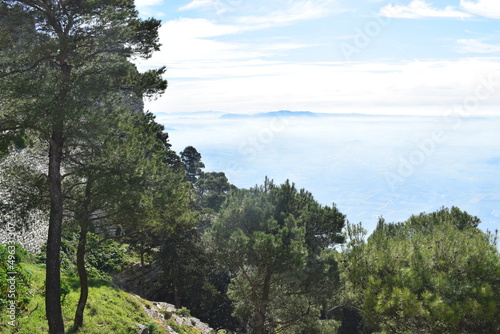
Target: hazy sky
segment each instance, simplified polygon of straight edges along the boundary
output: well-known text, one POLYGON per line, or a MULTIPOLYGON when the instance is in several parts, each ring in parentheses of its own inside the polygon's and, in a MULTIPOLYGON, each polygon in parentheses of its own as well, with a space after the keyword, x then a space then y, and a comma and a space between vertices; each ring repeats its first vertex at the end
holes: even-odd
POLYGON ((139 61, 140 69, 167 65, 169 85, 166 95, 146 105, 152 112, 176 112, 210 110, 251 113, 275 110, 310 110, 316 112, 353 112, 391 114, 450 114, 456 105, 471 105, 470 114, 497 114, 500 96, 496 90, 500 88, 500 0, 412 0, 396 1, 374 0, 199 0, 190 1, 170 0, 138 0, 136 3, 143 17, 153 16, 163 21, 160 35, 162 50, 146 61, 139 61))
POLYGON ((158 113, 158 121, 168 125, 174 150, 178 152, 188 145, 193 145, 200 153, 208 171, 224 171, 231 182, 242 189, 263 183, 265 175, 279 183, 288 179, 311 192, 320 203, 327 205, 335 203, 351 222, 361 222, 370 229, 375 226, 378 216, 383 216, 389 221, 403 221, 413 214, 432 212, 443 206, 455 206, 481 218, 483 230, 500 228, 500 130, 500 117, 457 117, 451 118, 411 116, 333 116, 264 117, 225 118, 219 113, 184 113, 180 114, 158 113))
POLYGON ((361 221, 371 230, 381 214, 390 221, 400 221, 424 211, 431 212, 442 206, 456 206, 482 218, 484 228, 494 229, 500 226, 500 62, 500 0, 407 0, 401 1, 369 0, 199 0, 189 1, 143 0, 136 2, 142 16, 159 18, 164 22, 159 34, 163 49, 147 61, 138 61, 139 69, 166 66, 169 87, 163 97, 145 104, 167 128, 173 148, 178 152, 192 144, 202 155, 208 171, 223 171, 236 186, 244 188, 259 184, 268 176, 280 183, 288 179, 311 192, 323 204, 335 203, 351 222, 361 221), (277 110, 310 111, 317 113, 356 113, 386 115, 431 115, 435 117, 377 116, 271 117, 219 118, 226 113, 237 114, 264 113, 277 110))

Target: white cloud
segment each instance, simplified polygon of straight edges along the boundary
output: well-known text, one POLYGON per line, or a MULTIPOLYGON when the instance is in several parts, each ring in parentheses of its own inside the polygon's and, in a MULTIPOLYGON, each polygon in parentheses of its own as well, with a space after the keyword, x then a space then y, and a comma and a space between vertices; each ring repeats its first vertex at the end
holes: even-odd
POLYGON ((203 18, 179 18, 179 19, 168 21, 160 28, 160 38, 162 39, 169 40, 174 37, 190 39, 195 38, 207 38, 234 34, 239 32, 243 29, 238 26, 218 24, 203 18))
POLYGON ((165 13, 157 11, 157 7, 154 6, 160 6, 164 4, 164 0, 135 0, 135 4, 137 9, 138 10, 141 17, 146 18, 151 17, 155 17, 157 18, 165 16, 165 13))
POLYGON ((255 16, 240 17, 237 22, 246 26, 251 26, 255 29, 264 29, 269 27, 287 25, 291 24, 298 21, 309 20, 324 17, 330 14, 334 9, 332 5, 336 1, 298 1, 285 8, 272 11, 268 13, 255 16))
POLYGON ((178 9, 181 11, 184 11, 200 9, 210 9, 214 10, 217 15, 223 14, 234 10, 238 8, 242 7, 243 0, 194 0, 178 9))
POLYGON ((175 73, 176 69, 183 69, 182 73, 178 76, 185 76, 193 70, 197 70, 200 66, 204 69, 197 74, 202 76, 207 67, 199 65, 201 64, 212 64, 208 68, 214 68, 214 63, 245 60, 263 57, 265 55, 260 51, 253 49, 250 52, 247 45, 220 41, 218 37, 239 33, 242 28, 235 26, 218 24, 206 19, 194 19, 183 18, 169 21, 162 26, 159 32, 162 45, 161 51, 154 53, 151 59, 138 61, 139 68, 155 67, 167 65, 171 71, 170 76, 175 73))
MULTIPOLYGON (((155 53, 152 58, 146 61, 138 61, 139 68, 156 67, 166 65, 171 69, 182 68, 189 73, 191 68, 198 68, 191 63, 208 63, 238 61, 250 62, 260 59, 267 59, 284 51, 314 46, 310 43, 299 43, 285 39, 263 40, 253 40, 250 44, 242 42, 228 42, 227 36, 279 26, 290 25, 299 21, 310 20, 330 14, 334 9, 338 0, 291 0, 282 0, 274 2, 259 2, 259 6, 252 4, 251 15, 230 17, 216 17, 227 23, 218 23, 215 18, 211 20, 204 18, 180 18, 168 21, 161 27, 159 32, 162 45, 161 51, 155 53)), ((217 0, 194 0, 180 9, 184 10, 193 9, 212 5, 223 1, 217 0)), ((243 6, 247 5, 241 0, 226 0, 228 4, 235 6, 239 4, 243 6)))
MULTIPOLYGON (((422 112, 421 106, 425 104, 435 113, 439 113, 440 108, 448 107, 474 91, 478 78, 500 69, 499 58, 466 59, 457 61, 391 62, 317 63, 288 63, 272 57, 285 51, 307 47, 312 45, 282 38, 253 39, 249 42, 242 36, 235 41, 232 35, 270 27, 286 25, 324 15, 324 10, 333 12, 332 1, 319 2, 299 1, 289 8, 276 7, 264 17, 249 16, 239 19, 231 17, 225 19, 228 24, 221 24, 209 19, 180 18, 166 22, 160 29, 160 40, 163 46, 151 59, 143 60, 138 64, 140 69, 165 65, 169 68, 166 77, 169 81, 169 88, 164 97, 147 105, 154 112, 217 110, 228 112, 252 112, 284 109, 332 112, 362 112, 377 110, 388 113, 387 108, 394 108, 395 112, 422 112)), ((472 52, 497 50, 480 41, 463 40, 459 41, 462 51, 472 52)), ((425 6, 412 11, 422 17, 431 16, 427 10, 450 13, 456 12, 450 6, 443 10, 436 9, 421 1, 425 6)), ((500 97, 491 100, 500 105, 500 97)), ((412 1, 413 6, 420 1, 412 1)))
POLYGON ((214 3, 214 1, 212 0, 193 0, 193 1, 186 5, 178 9, 181 11, 191 10, 195 9, 212 6, 214 3))
MULTIPOLYGON (((319 112, 343 112, 422 114, 442 114, 445 110, 463 102, 464 98, 473 95, 481 79, 488 78, 490 73, 500 73, 500 58, 481 58, 456 61, 418 61, 395 63, 372 62, 308 64, 248 60, 189 62, 168 72, 169 86, 165 96, 147 106, 152 112, 181 112, 205 110, 217 110, 225 112, 254 112, 285 109, 294 110, 309 110, 319 112)), ((496 94, 480 104, 477 113, 490 113, 492 106, 500 104, 500 96, 496 94)))
POLYGON ((135 5, 138 7, 143 7, 150 6, 159 5, 163 4, 163 0, 135 0, 135 5))
POLYGON ((476 53, 485 54, 500 53, 500 45, 488 44, 476 39, 461 39, 457 41, 459 45, 458 51, 461 53, 476 53))
POLYGON ((220 15, 225 13, 231 10, 232 8, 228 3, 218 0, 193 0, 193 1, 186 5, 179 8, 179 11, 186 11, 200 9, 211 9, 215 11, 216 15, 220 15))
POLYGON ((307 0, 260 2, 254 3, 250 6, 241 0, 194 0, 178 10, 185 11, 199 9, 213 9, 217 15, 238 9, 242 12, 248 13, 246 16, 241 16, 235 19, 235 24, 245 26, 248 30, 251 26, 252 30, 263 29, 270 27, 277 26, 288 25, 298 21, 314 19, 326 16, 334 10, 341 12, 336 6, 337 0, 323 0, 317 1, 307 0))
POLYGON ((439 9, 434 7, 430 4, 422 0, 413 0, 407 5, 387 5, 380 9, 379 15, 395 18, 405 18, 409 19, 428 18, 466 18, 471 17, 471 14, 457 10, 452 6, 448 6, 443 9, 439 9))
POLYGON ((460 7, 469 12, 477 15, 486 17, 491 18, 500 18, 500 1, 496 0, 478 0, 474 1, 460 0, 460 7))
POLYGON ((170 68, 183 68, 187 70, 198 67, 192 65, 192 62, 206 62, 251 61, 257 59, 266 59, 283 51, 298 49, 313 45, 309 43, 305 44, 283 40, 273 40, 266 42, 258 41, 251 44, 221 41, 221 37, 264 28, 262 25, 258 26, 250 23, 237 25, 219 24, 210 20, 199 18, 182 18, 166 22, 160 29, 159 33, 162 46, 161 51, 154 53, 152 58, 146 61, 138 61, 139 68, 156 67, 166 65, 170 68))

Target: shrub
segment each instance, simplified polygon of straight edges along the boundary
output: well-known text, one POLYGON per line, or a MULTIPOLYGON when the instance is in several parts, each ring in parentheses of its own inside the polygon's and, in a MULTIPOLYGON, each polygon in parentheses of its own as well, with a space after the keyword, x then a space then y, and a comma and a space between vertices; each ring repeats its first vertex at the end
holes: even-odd
POLYGON ((160 333, 158 323, 151 321, 153 322, 148 323, 148 328, 149 334, 158 334, 160 333))
POLYGON ((175 312, 175 313, 181 316, 185 317, 189 317, 191 316, 190 311, 190 310, 185 307, 182 307, 175 312))

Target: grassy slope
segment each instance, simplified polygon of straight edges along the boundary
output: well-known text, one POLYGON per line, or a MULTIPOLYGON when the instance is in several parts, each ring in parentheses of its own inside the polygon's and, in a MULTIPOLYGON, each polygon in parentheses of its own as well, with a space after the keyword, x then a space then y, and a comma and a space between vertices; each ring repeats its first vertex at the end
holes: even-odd
MULTIPOLYGON (((85 312, 84 328, 77 332, 82 334, 123 333, 137 333, 137 323, 148 326, 152 321, 144 312, 141 304, 148 304, 148 302, 127 293, 115 287, 109 282, 102 280, 90 280, 89 298, 85 312)), ((45 317, 45 302, 43 294, 44 290, 45 271, 42 265, 24 264, 24 267, 32 273, 32 287, 34 294, 29 305, 29 309, 17 316, 17 326, 13 327, 7 325, 7 316, 5 311, 0 314, 0 333, 23 333, 27 334, 48 333, 48 326, 45 317)), ((79 283, 77 278, 62 275, 62 286, 69 286, 69 292, 63 300, 63 315, 67 333, 76 333, 71 329, 79 295, 79 283)), ((183 334, 200 333, 196 330, 176 326, 183 334)), ((167 333, 160 324, 158 333, 167 333)))

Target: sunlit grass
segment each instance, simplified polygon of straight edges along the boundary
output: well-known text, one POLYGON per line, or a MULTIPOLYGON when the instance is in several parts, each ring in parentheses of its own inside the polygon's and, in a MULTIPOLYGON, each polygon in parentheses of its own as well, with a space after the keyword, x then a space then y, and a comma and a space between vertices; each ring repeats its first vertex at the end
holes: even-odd
MULTIPOLYGON (((70 334, 135 333, 138 329, 137 324, 148 326, 152 321, 146 314, 141 305, 147 302, 115 287, 108 281, 96 279, 89 279, 89 297, 85 311, 84 326, 81 330, 76 331, 72 328, 76 307, 79 297, 79 278, 62 275, 62 285, 69 287, 69 292, 63 299, 63 315, 66 332, 70 334)), ((0 315, 0 333, 23 333, 27 334, 48 333, 48 326, 45 314, 44 284, 45 280, 45 271, 42 265, 28 264, 24 266, 32 275, 32 286, 33 294, 28 309, 21 314, 17 315, 15 327, 7 325, 8 319, 6 313, 0 315)), ((198 331, 172 323, 181 333, 199 333, 198 331)), ((159 324, 157 333, 166 333, 166 329, 159 324)))

